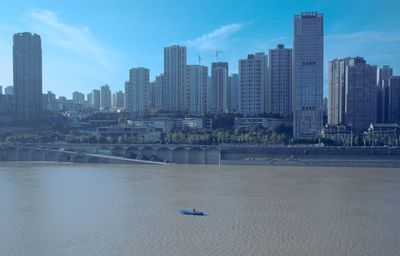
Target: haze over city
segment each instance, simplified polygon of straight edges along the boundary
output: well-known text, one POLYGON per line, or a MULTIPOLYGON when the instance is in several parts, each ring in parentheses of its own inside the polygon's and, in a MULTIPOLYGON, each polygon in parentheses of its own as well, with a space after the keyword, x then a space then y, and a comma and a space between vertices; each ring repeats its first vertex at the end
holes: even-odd
POLYGON ((397 18, 398 2, 394 0, 380 1, 369 1, 307 1, 307 3, 296 1, 253 1, 245 4, 240 1, 171 1, 152 1, 142 2, 120 1, 116 4, 103 1, 92 2, 70 1, 66 4, 52 1, 15 1, 3 4, 0 12, 0 84, 4 86, 12 85, 12 34, 27 31, 39 34, 42 38, 43 60, 43 92, 52 91, 58 95, 71 96, 73 91, 78 90, 86 93, 104 84, 109 84, 113 91, 123 89, 130 68, 140 66, 149 68, 151 79, 163 72, 163 47, 174 44, 187 46, 187 64, 199 64, 198 56, 201 55, 201 64, 208 66, 216 60, 215 52, 220 49, 218 60, 229 62, 231 73, 238 73, 238 60, 246 57, 248 53, 266 52, 280 43, 291 49, 293 42, 293 15, 306 10, 315 10, 324 14, 325 49, 324 58, 324 95, 327 96, 327 64, 330 59, 352 56, 361 56, 366 58, 369 63, 380 66, 389 64, 395 71, 400 70, 400 33, 397 18))

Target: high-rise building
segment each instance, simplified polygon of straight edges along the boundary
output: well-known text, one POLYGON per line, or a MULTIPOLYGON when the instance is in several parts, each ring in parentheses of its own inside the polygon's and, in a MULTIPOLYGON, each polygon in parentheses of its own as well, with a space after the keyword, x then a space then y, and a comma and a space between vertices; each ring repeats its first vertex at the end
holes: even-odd
POLYGON ((47 94, 43 94, 43 108, 50 111, 55 112, 59 110, 57 102, 56 95, 50 91, 48 91, 47 94))
POLYGON ((95 89, 93 90, 92 91, 92 97, 91 106, 92 106, 94 110, 99 110, 100 108, 100 90, 95 89))
POLYGON ((264 114, 265 112, 269 112, 267 108, 268 104, 267 100, 269 98, 266 93, 268 89, 268 56, 264 53, 257 53, 255 54, 249 54, 247 59, 239 60, 239 112, 245 116, 255 116, 259 114, 264 114))
POLYGON ((138 67, 140 68, 133 68, 129 71, 130 77, 129 82, 127 82, 125 87, 126 103, 126 109, 131 115, 136 117, 145 115, 149 110, 149 75, 150 71, 146 68, 138 67))
POLYGON ((376 123, 377 113, 377 88, 376 84, 377 78, 377 66, 368 65, 364 59, 360 58, 354 58, 349 60, 346 70, 346 78, 345 82, 346 88, 346 93, 345 100, 346 104, 345 109, 345 120, 346 124, 351 125, 355 131, 366 131, 371 123, 376 123))
POLYGON ((40 117, 42 110, 42 60, 41 39, 39 35, 26 32, 24 33, 18 33, 13 35, 13 75, 14 85, 15 105, 16 115, 17 119, 23 121, 36 120, 40 117))
POLYGON ((7 86, 6 88, 5 86, 4 93, 6 95, 14 95, 14 87, 12 86, 7 86))
POLYGON ((211 78, 209 87, 208 98, 209 112, 214 113, 229 112, 231 108, 231 104, 229 82, 229 67, 227 62, 218 62, 212 63, 211 72, 211 78), (227 98, 229 94, 229 99, 227 98))
POLYGON ((293 87, 293 131, 295 137, 311 136, 316 136, 320 134, 323 124, 323 67, 324 45, 323 14, 312 12, 306 12, 295 16, 294 21, 293 65, 292 85, 293 87))
POLYGON ((197 115, 204 114, 207 112, 207 95, 208 73, 208 69, 206 66, 198 65, 187 65, 187 80, 189 92, 189 113, 197 115))
POLYGON ((187 52, 186 47, 176 45, 167 47, 164 48, 164 82, 165 98, 164 110, 171 111, 187 111, 188 107, 188 93, 186 79, 186 74, 187 52))
POLYGON ((100 110, 107 111, 111 109, 111 91, 108 85, 107 84, 102 86, 101 85, 100 94, 100 110))
POLYGON ((329 95, 328 122, 331 124, 345 124, 351 126, 355 132, 362 132, 368 129, 370 123, 376 123, 377 113, 377 93, 378 89, 376 85, 377 77, 377 70, 376 66, 368 65, 364 59, 360 57, 329 61, 329 95))
POLYGON ((0 86, 0 95, 4 94, 3 93, 3 86, 0 86))
POLYGON ((268 100, 270 112, 284 116, 292 116, 292 49, 285 48, 283 44, 279 44, 276 49, 269 50, 269 102, 268 100))
POLYGON ((400 123, 400 76, 391 76, 387 78, 380 81, 380 87, 377 89, 381 92, 378 98, 378 102, 382 105, 378 107, 378 122, 383 123, 400 123))
POLYGON ((238 112, 239 108, 238 106, 239 96, 239 75, 237 74, 231 74, 230 78, 231 92, 231 98, 232 112, 238 112))
POLYGON ((380 123, 387 123, 389 120, 388 112, 389 108, 388 102, 389 103, 388 83, 387 79, 389 79, 392 75, 393 77, 393 69, 389 66, 386 65, 378 69, 377 74, 378 97, 377 104, 377 109, 378 107, 377 114, 377 122, 380 123), (386 83, 384 82, 386 79, 386 83))
POLYGON ((91 106, 92 104, 92 93, 88 93, 86 97, 87 97, 87 102, 88 106, 91 106))
POLYGON ((153 98, 154 102, 153 106, 154 110, 158 110, 165 109, 164 106, 165 99, 164 80, 164 75, 162 74, 158 75, 160 76, 156 76, 156 78, 154 82, 154 91, 153 89, 154 94, 153 98))
POLYGON ((115 109, 122 109, 124 108, 124 104, 125 96, 124 92, 120 90, 114 93, 113 92, 112 99, 112 108, 115 109))
POLYGON ((75 91, 74 93, 73 91, 73 103, 76 104, 83 104, 85 101, 85 95, 83 93, 75 91))

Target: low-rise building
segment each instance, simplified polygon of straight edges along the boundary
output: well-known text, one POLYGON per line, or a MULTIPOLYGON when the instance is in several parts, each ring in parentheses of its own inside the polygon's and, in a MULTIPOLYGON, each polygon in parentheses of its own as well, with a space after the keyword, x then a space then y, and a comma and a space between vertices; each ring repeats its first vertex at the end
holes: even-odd
POLYGON ((288 119, 270 118, 261 118, 252 117, 250 118, 236 118, 235 117, 234 128, 248 128, 256 126, 256 127, 260 127, 272 129, 278 128, 278 127, 283 125, 286 126, 292 126, 292 120, 288 119))

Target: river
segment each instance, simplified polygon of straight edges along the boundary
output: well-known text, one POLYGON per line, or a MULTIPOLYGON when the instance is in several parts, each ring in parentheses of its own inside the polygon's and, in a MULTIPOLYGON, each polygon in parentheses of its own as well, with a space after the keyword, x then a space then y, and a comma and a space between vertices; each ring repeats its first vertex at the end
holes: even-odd
POLYGON ((288 167, 174 165, 161 166, 143 165, 88 165, 33 163, 0 163, 0 255, 15 256, 54 256, 131 255, 140 256, 161 255, 165 256, 210 255, 226 256, 244 255, 400 255, 400 169, 380 168, 288 167), (177 210, 193 208, 204 211, 209 215, 202 217, 180 215, 177 210))

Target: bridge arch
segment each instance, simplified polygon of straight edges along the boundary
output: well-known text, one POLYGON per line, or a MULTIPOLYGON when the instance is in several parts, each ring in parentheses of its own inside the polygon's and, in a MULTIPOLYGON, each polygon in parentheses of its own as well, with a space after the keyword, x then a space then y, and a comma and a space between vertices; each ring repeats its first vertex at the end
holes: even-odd
POLYGON ((121 147, 119 146, 117 146, 111 149, 111 153, 114 157, 115 156, 123 157, 125 153, 125 150, 121 147))
POLYGON ((143 159, 148 160, 150 160, 153 156, 154 158, 155 153, 155 149, 154 148, 149 146, 145 146, 141 151, 143 158, 143 159))
POLYGON ((61 153, 58 157, 58 161, 61 162, 70 162, 71 160, 71 156, 69 154, 63 153, 62 155, 61 153))
POLYGON ((18 161, 30 161, 31 159, 31 154, 30 150, 22 148, 18 150, 18 161))
POLYGON ((205 152, 205 163, 208 164, 219 164, 220 158, 220 151, 219 149, 215 147, 210 147, 212 148, 207 148, 205 152))
POLYGON ((31 152, 31 160, 34 161, 44 161, 45 159, 44 152, 40 150, 35 150, 31 152))
POLYGON ((73 156, 72 158, 72 162, 75 163, 86 163, 86 159, 85 156, 77 154, 78 155, 73 156))
POLYGON ((126 152, 125 153, 125 157, 133 159, 136 159, 141 156, 140 149, 134 146, 127 148, 126 152))
POLYGON ((87 159, 87 163, 101 163, 101 160, 99 158, 95 157, 90 157, 87 159))
POLYGON ((56 152, 48 151, 50 152, 46 152, 44 155, 44 160, 47 161, 51 161, 55 162, 58 161, 58 157, 56 152))
POLYGON ((193 148, 189 149, 188 154, 188 163, 191 164, 205 164, 205 151, 202 149, 198 147, 193 148))
POLYGON ((185 148, 179 147, 172 150, 172 161, 173 163, 182 164, 187 164, 188 162, 188 152, 185 148))
POLYGON ((156 150, 156 157, 162 161, 167 162, 171 162, 172 160, 172 152, 169 148, 165 147, 162 147, 156 150))

